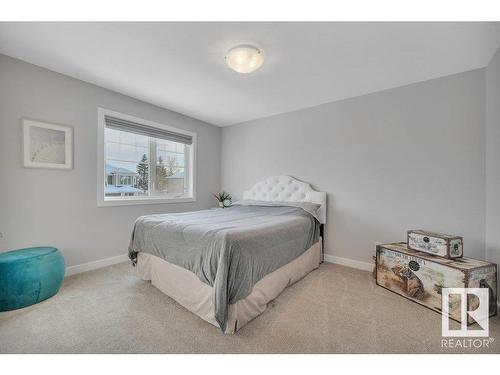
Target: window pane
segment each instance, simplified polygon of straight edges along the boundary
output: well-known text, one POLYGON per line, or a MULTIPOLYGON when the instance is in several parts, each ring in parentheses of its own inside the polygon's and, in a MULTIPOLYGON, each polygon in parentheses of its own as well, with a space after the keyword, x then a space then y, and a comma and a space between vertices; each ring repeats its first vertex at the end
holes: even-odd
POLYGON ((185 146, 184 144, 158 139, 156 139, 156 152, 157 156, 156 165, 155 194, 170 194, 179 195, 184 194, 185 190, 184 164, 185 146))
POLYGON ((106 140, 106 177, 105 196, 109 197, 144 196, 149 194, 149 157, 150 153, 149 146, 149 137, 106 128, 105 132, 106 140))

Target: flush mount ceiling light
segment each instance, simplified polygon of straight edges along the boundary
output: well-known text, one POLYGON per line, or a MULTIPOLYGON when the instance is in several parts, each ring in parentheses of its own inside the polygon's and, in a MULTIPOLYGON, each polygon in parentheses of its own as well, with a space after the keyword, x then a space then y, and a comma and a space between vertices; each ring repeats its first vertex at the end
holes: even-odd
POLYGON ((228 66, 235 71, 239 73, 250 73, 258 69, 262 66, 263 62, 263 55, 261 51, 257 48, 253 46, 249 45, 240 45, 235 47, 234 47, 228 51, 225 57, 225 61, 228 66))

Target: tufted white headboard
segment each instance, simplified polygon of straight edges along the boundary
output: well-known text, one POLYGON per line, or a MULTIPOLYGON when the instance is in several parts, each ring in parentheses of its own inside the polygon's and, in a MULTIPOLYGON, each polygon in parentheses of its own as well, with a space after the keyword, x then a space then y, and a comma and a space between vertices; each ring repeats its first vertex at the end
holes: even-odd
POLYGON ((292 177, 283 175, 284 176, 275 176, 269 177, 265 180, 254 185, 251 189, 244 191, 243 196, 243 200, 253 200, 287 202, 309 202, 319 204, 318 215, 321 224, 326 224, 326 193, 313 190, 309 184, 298 180, 292 177))

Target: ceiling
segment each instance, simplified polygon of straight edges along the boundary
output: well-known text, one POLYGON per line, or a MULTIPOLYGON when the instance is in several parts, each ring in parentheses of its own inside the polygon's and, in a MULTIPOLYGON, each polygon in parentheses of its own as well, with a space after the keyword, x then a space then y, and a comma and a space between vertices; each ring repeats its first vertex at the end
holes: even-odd
POLYGON ((36 23, 20 23, 2 22, 0 26, 0 53, 26 61, 219 126, 224 126, 308 107, 465 71, 485 67, 500 44, 500 23, 238 23, 36 23), (224 53, 232 47, 243 43, 255 45, 263 50, 266 59, 263 68, 251 74, 240 74, 230 70, 224 63, 224 53))

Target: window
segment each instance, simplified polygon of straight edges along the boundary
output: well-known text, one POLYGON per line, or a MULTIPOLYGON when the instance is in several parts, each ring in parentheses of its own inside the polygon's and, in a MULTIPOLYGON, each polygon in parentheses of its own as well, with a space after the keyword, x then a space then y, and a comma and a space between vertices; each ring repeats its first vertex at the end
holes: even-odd
POLYGON ((187 202, 195 200, 195 158, 196 134, 164 125, 99 108, 98 191, 98 206, 153 203, 187 202))

